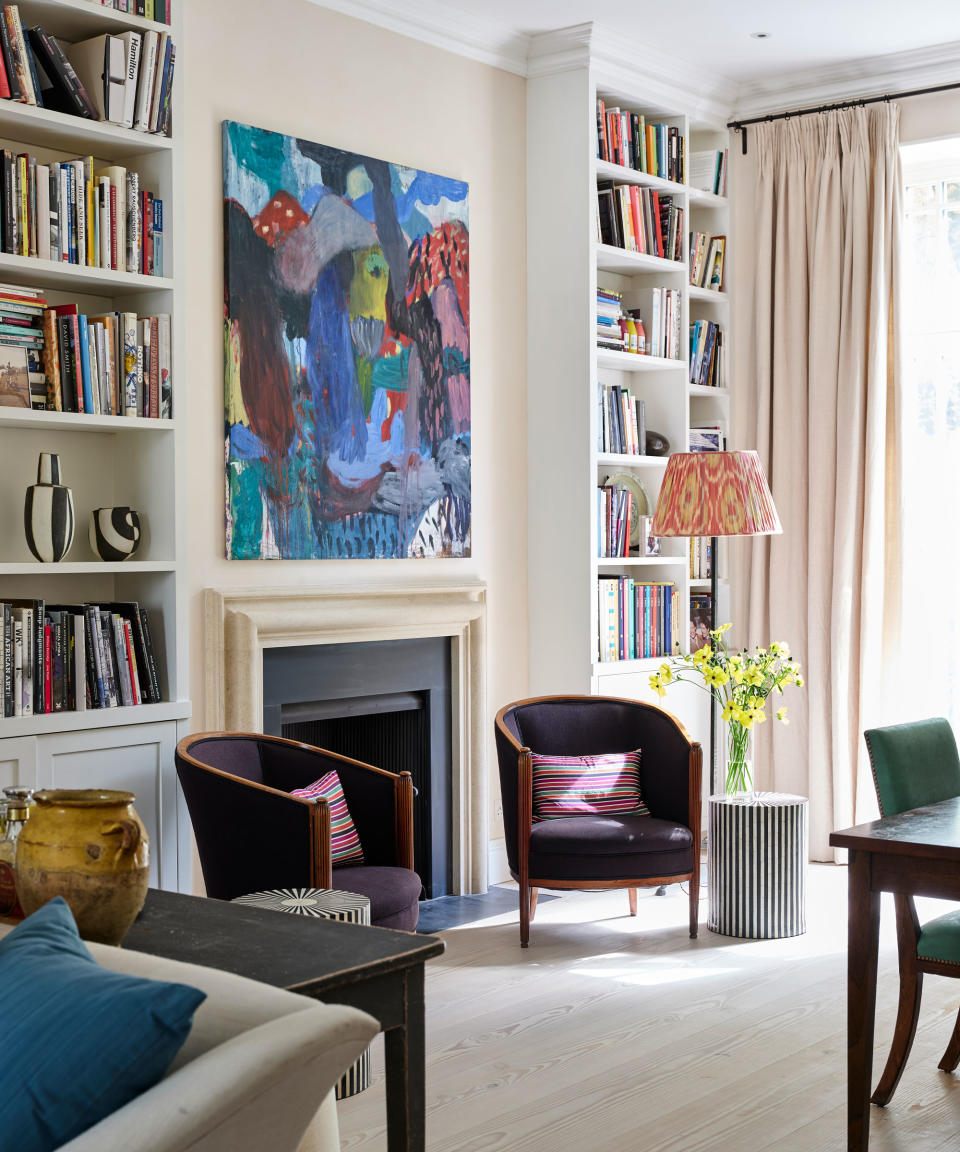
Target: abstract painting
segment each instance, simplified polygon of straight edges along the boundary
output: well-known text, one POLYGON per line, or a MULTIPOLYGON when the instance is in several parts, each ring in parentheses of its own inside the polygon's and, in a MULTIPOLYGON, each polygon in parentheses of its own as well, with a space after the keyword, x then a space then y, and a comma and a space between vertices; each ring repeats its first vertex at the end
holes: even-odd
POLYGON ((468 187, 463 181, 230 121, 223 122, 225 259, 226 553, 230 559, 311 559, 461 557, 470 555, 471 479, 468 187))

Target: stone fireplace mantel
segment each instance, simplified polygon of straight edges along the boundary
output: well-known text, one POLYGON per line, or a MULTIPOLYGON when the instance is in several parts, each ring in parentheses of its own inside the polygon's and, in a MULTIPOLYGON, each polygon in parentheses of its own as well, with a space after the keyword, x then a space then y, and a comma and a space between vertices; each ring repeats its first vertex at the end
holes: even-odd
POLYGON ((302 645, 355 643, 427 637, 451 638, 452 713, 453 885, 458 893, 486 892, 489 830, 489 791, 485 736, 486 632, 486 586, 479 581, 454 584, 247 588, 205 590, 205 730, 263 731, 263 650, 269 648, 302 645))

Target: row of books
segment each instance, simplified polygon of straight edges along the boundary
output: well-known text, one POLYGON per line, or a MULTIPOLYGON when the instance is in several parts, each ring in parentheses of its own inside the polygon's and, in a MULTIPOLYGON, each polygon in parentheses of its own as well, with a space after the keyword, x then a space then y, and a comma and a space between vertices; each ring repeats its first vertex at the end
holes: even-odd
POLYGON ((175 47, 169 33, 152 30, 143 33, 127 31, 114 35, 100 35, 74 43, 62 40, 39 25, 26 28, 17 4, 5 4, 0 11, 0 97, 93 120, 103 120, 144 132, 165 133, 170 123, 175 47))
POLYGON ((633 397, 629 389, 618 385, 601 385, 600 392, 601 409, 599 414, 600 436, 600 450, 604 452, 631 455, 646 455, 645 403, 643 399, 633 397))
POLYGON ((597 320, 596 337, 598 347, 613 350, 629 350, 625 343, 623 330, 620 325, 623 314, 621 293, 598 286, 596 296, 596 314, 597 320))
POLYGON ((712 572, 712 539, 708 537, 691 537, 689 541, 689 575, 691 579, 710 579, 712 572))
POLYGON ((599 658, 601 662, 651 658, 666 656, 677 650, 680 637, 680 618, 679 591, 673 583, 645 582, 626 576, 611 576, 598 577, 598 624, 599 658))
POLYGON ((597 236, 600 242, 635 252, 674 261, 682 259, 682 242, 684 226, 684 209, 674 205, 673 198, 636 185, 616 184, 610 181, 599 181, 597 187, 597 236))
POLYGON ((683 135, 678 128, 662 123, 647 123, 643 114, 624 110, 616 106, 607 108, 604 99, 597 99, 597 155, 599 159, 680 183, 684 183, 685 161, 685 148, 683 135))
POLYGON ((2 716, 8 717, 156 703, 162 700, 155 652, 147 613, 135 601, 104 604, 49 604, 39 600, 11 600, 2 604, 2 716))
POLYGON ((631 518, 634 513, 633 506, 633 494, 630 489, 613 483, 607 482, 596 489, 598 537, 598 558, 626 557, 630 555, 631 518))
POLYGON ((724 332, 721 326, 711 321, 697 320, 689 325, 690 372, 689 383, 703 386, 726 387, 724 332))
POLYGON ((172 8, 173 0, 87 0, 88 3, 143 17, 159 22, 170 24, 172 20, 172 8))
POLYGON ((45 297, 30 288, 0 284, 0 405, 95 415, 134 416, 168 419, 172 417, 172 360, 170 315, 139 317, 136 313, 112 312, 97 316, 80 313, 76 304, 47 306, 45 297))
POLYGON ((728 149, 692 152, 690 159, 689 183, 692 187, 721 196, 726 196, 728 149))
POLYGON ((163 201, 140 186, 139 175, 117 164, 94 170, 92 156, 63 162, 41 163, 27 153, 15 155, 7 148, 0 153, 0 181, 2 185, 2 250, 8 254, 147 275, 163 276, 163 201))
POLYGON ((699 288, 708 288, 715 292, 720 292, 723 288, 723 259, 727 244, 727 236, 712 236, 707 232, 690 232, 690 283, 699 288))
POLYGON ((682 295, 680 290, 661 287, 648 289, 650 296, 649 322, 646 333, 647 354, 676 360, 680 355, 680 323, 682 295))

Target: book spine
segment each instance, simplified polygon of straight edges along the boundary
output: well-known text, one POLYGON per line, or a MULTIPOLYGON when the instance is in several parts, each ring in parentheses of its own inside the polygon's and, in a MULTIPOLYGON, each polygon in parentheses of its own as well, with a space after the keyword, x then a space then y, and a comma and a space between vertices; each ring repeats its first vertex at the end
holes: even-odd
POLYGON ((170 316, 166 313, 157 317, 158 325, 157 337, 159 348, 159 362, 158 366, 159 376, 160 403, 159 416, 163 419, 172 419, 172 363, 171 330, 170 316))
POLYGON ((161 702, 163 698, 160 686, 156 656, 150 628, 149 618, 145 609, 139 607, 138 612, 143 632, 145 649, 153 699, 153 702, 161 702))
POLYGON ((83 401, 83 406, 81 410, 91 414, 95 413, 89 342, 89 331, 87 317, 82 313, 77 316, 78 328, 78 339, 80 358, 80 372, 83 401))
POLYGON ((118 672, 112 637, 112 631, 109 612, 98 610, 97 614, 99 622, 99 636, 105 689, 109 708, 118 707, 120 702, 118 672))
POLYGON ((133 705, 140 705, 143 701, 141 686, 140 670, 137 663, 133 640, 132 630, 130 620, 118 618, 123 632, 126 660, 130 675, 131 701, 133 705))
POLYGON ((0 56, 2 60, 7 91, 3 95, 19 102, 22 98, 22 94, 17 76, 8 26, 4 17, 0 14, 0 56))
POLYGON ((163 200, 155 197, 152 202, 153 206, 152 220, 153 236, 153 274, 157 276, 164 276, 163 249, 163 200))
POLYGON ((137 172, 127 172, 125 193, 126 199, 125 205, 126 215, 126 250, 125 254, 126 270, 131 273, 136 273, 140 271, 140 235, 142 224, 140 206, 139 176, 137 172))
POLYGON ((119 270, 119 232, 118 209, 118 191, 115 184, 110 180, 109 185, 110 209, 110 262, 109 267, 114 270, 119 270))
POLYGON ((111 640, 113 644, 113 652, 116 662, 118 685, 120 702, 122 706, 131 706, 132 698, 130 686, 130 672, 126 656, 126 650, 121 617, 111 613, 108 617, 111 640))
POLYGON ((109 707, 103 674, 102 655, 99 632, 99 620, 95 607, 88 604, 85 608, 86 633, 88 649, 88 672, 92 673, 91 682, 91 695, 96 708, 109 707))
POLYGON ((45 617, 44 627, 43 650, 43 682, 44 710, 48 715, 54 711, 53 685, 53 632, 51 624, 47 622, 45 617))
POLYGON ((13 64, 21 94, 20 101, 35 106, 37 102, 31 79, 23 41, 22 25, 19 17, 19 13, 16 5, 5 5, 3 9, 3 20, 7 29, 12 51, 13 64))
POLYGON ((159 321, 157 316, 149 318, 150 346, 149 373, 149 407, 146 415, 155 419, 160 417, 160 380, 159 357, 159 321))
POLYGON ((71 161, 72 174, 71 181, 73 202, 76 224, 76 258, 74 262, 86 267, 87 261, 86 194, 85 184, 84 163, 80 160, 71 161))
POLYGON ((137 335, 137 316, 132 313, 120 313, 120 322, 123 345, 124 398, 123 415, 129 417, 138 415, 137 403, 138 391, 138 363, 139 357, 137 335))

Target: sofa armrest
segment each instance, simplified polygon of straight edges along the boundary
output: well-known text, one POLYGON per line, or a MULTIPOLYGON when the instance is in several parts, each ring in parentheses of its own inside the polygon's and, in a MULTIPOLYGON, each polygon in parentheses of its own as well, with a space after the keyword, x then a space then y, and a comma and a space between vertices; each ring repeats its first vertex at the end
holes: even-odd
POLYGON ((63 1147, 64 1152, 183 1152, 295 1152, 325 1096, 379 1030, 377 1022, 364 1013, 348 1007, 315 1004, 245 1032, 199 1056, 63 1147))

